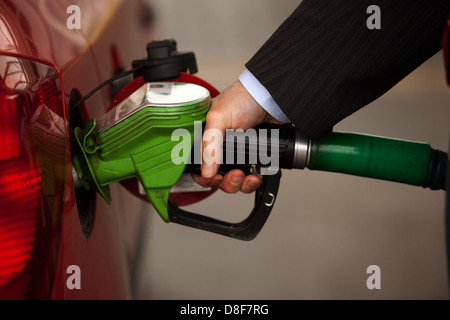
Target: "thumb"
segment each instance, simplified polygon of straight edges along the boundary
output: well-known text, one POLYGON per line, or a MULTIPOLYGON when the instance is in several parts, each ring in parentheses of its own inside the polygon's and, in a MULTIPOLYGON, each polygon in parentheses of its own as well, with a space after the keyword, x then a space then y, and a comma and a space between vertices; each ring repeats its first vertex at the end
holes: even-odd
POLYGON ((213 109, 207 115, 202 141, 202 160, 201 173, 204 178, 213 178, 216 174, 222 162, 223 156, 223 143, 226 130, 228 126, 226 124, 223 117, 219 116, 213 109))

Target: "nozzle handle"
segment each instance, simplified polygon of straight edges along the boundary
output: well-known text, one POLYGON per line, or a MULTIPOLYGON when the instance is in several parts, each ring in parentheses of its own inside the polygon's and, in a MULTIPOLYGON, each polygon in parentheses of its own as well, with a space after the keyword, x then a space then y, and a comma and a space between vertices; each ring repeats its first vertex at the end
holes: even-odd
POLYGON ((215 233, 241 240, 249 241, 255 238, 263 227, 273 208, 278 192, 281 175, 281 169, 274 175, 263 176, 261 185, 255 193, 255 204, 253 209, 246 219, 238 223, 230 223, 180 209, 178 206, 169 201, 168 206, 168 211, 170 222, 176 223, 182 225, 215 233))
MULTIPOLYGON (((274 169, 275 174, 261 175, 262 183, 255 193, 255 199, 254 208, 245 220, 237 223, 231 223, 181 209, 175 204, 169 201, 168 206, 168 213, 170 222, 223 235, 236 239, 248 241, 254 239, 262 229, 272 210, 277 196, 281 177, 281 168, 291 168, 294 155, 295 137, 295 128, 291 126, 273 125, 262 125, 255 128, 253 137, 244 142, 243 135, 227 134, 224 139, 223 154, 224 163, 219 168, 218 173, 224 175, 231 170, 238 169, 243 171, 245 175, 258 174, 257 170, 263 166, 260 157, 261 148, 265 148, 265 151, 274 152, 274 141, 279 145, 275 148, 278 152, 278 168, 274 169), (230 156, 232 163, 227 163, 227 150, 230 156)), ((191 164, 186 165, 185 173, 201 174, 200 164, 195 164, 194 149, 191 154, 191 164)))

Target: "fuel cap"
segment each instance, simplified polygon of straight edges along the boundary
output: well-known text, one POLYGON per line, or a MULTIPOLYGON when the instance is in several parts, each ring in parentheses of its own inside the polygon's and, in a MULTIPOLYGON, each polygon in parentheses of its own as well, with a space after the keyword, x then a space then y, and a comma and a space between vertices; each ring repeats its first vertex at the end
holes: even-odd
POLYGON ((166 79, 171 79, 179 77, 182 72, 188 72, 192 74, 198 73, 195 55, 193 52, 178 52, 176 41, 173 39, 166 39, 168 40, 154 41, 147 44, 147 58, 132 61, 132 68, 136 70, 134 73, 134 79, 143 76, 146 82, 158 81, 166 79))

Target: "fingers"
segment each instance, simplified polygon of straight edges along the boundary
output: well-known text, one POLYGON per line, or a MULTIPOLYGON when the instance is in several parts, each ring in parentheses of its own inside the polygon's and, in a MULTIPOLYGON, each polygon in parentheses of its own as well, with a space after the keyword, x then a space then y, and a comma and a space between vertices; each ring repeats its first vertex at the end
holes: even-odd
POLYGON ((261 182, 259 177, 254 175, 250 175, 246 176, 244 174, 241 170, 236 169, 229 172, 224 176, 222 181, 219 186, 221 190, 227 193, 236 193, 240 191, 244 193, 251 193, 255 191, 259 186, 261 182))
POLYGON ((206 178, 202 176, 193 174, 192 176, 195 181, 199 184, 205 187, 219 187, 223 191, 227 193, 236 193, 240 191, 244 193, 251 193, 257 190, 261 183, 261 178, 255 175, 251 175, 245 176, 241 170, 236 169, 229 172, 224 176, 217 174, 212 178, 206 178))
POLYGON ((206 178, 200 175, 194 174, 192 174, 192 176, 195 182, 204 187, 211 187, 216 188, 214 187, 219 187, 221 183, 223 180, 223 176, 217 174, 212 178, 206 178))
POLYGON ((211 179, 216 175, 222 161, 223 138, 225 134, 225 130, 227 129, 227 125, 221 120, 223 118, 218 113, 213 110, 210 110, 207 116, 202 141, 202 157, 201 174, 204 178, 211 179))
POLYGON ((241 188, 241 191, 244 193, 252 193, 257 190, 260 185, 261 185, 261 181, 260 177, 254 175, 250 175, 246 177, 241 188))
POLYGON ((225 175, 223 180, 220 186, 221 190, 227 193, 237 193, 241 188, 244 182, 245 177, 244 173, 240 170, 235 169, 229 172, 225 175))

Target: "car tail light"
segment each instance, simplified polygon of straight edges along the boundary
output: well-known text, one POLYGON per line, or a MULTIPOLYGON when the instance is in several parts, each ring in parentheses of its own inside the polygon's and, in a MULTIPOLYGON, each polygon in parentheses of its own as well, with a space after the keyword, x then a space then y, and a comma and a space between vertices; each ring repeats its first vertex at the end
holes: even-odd
POLYGON ((65 161, 65 143, 63 111, 58 74, 53 68, 43 64, 23 59, 0 55, 0 299, 47 298, 49 294, 51 277, 55 257, 52 244, 58 224, 62 203, 65 161))

